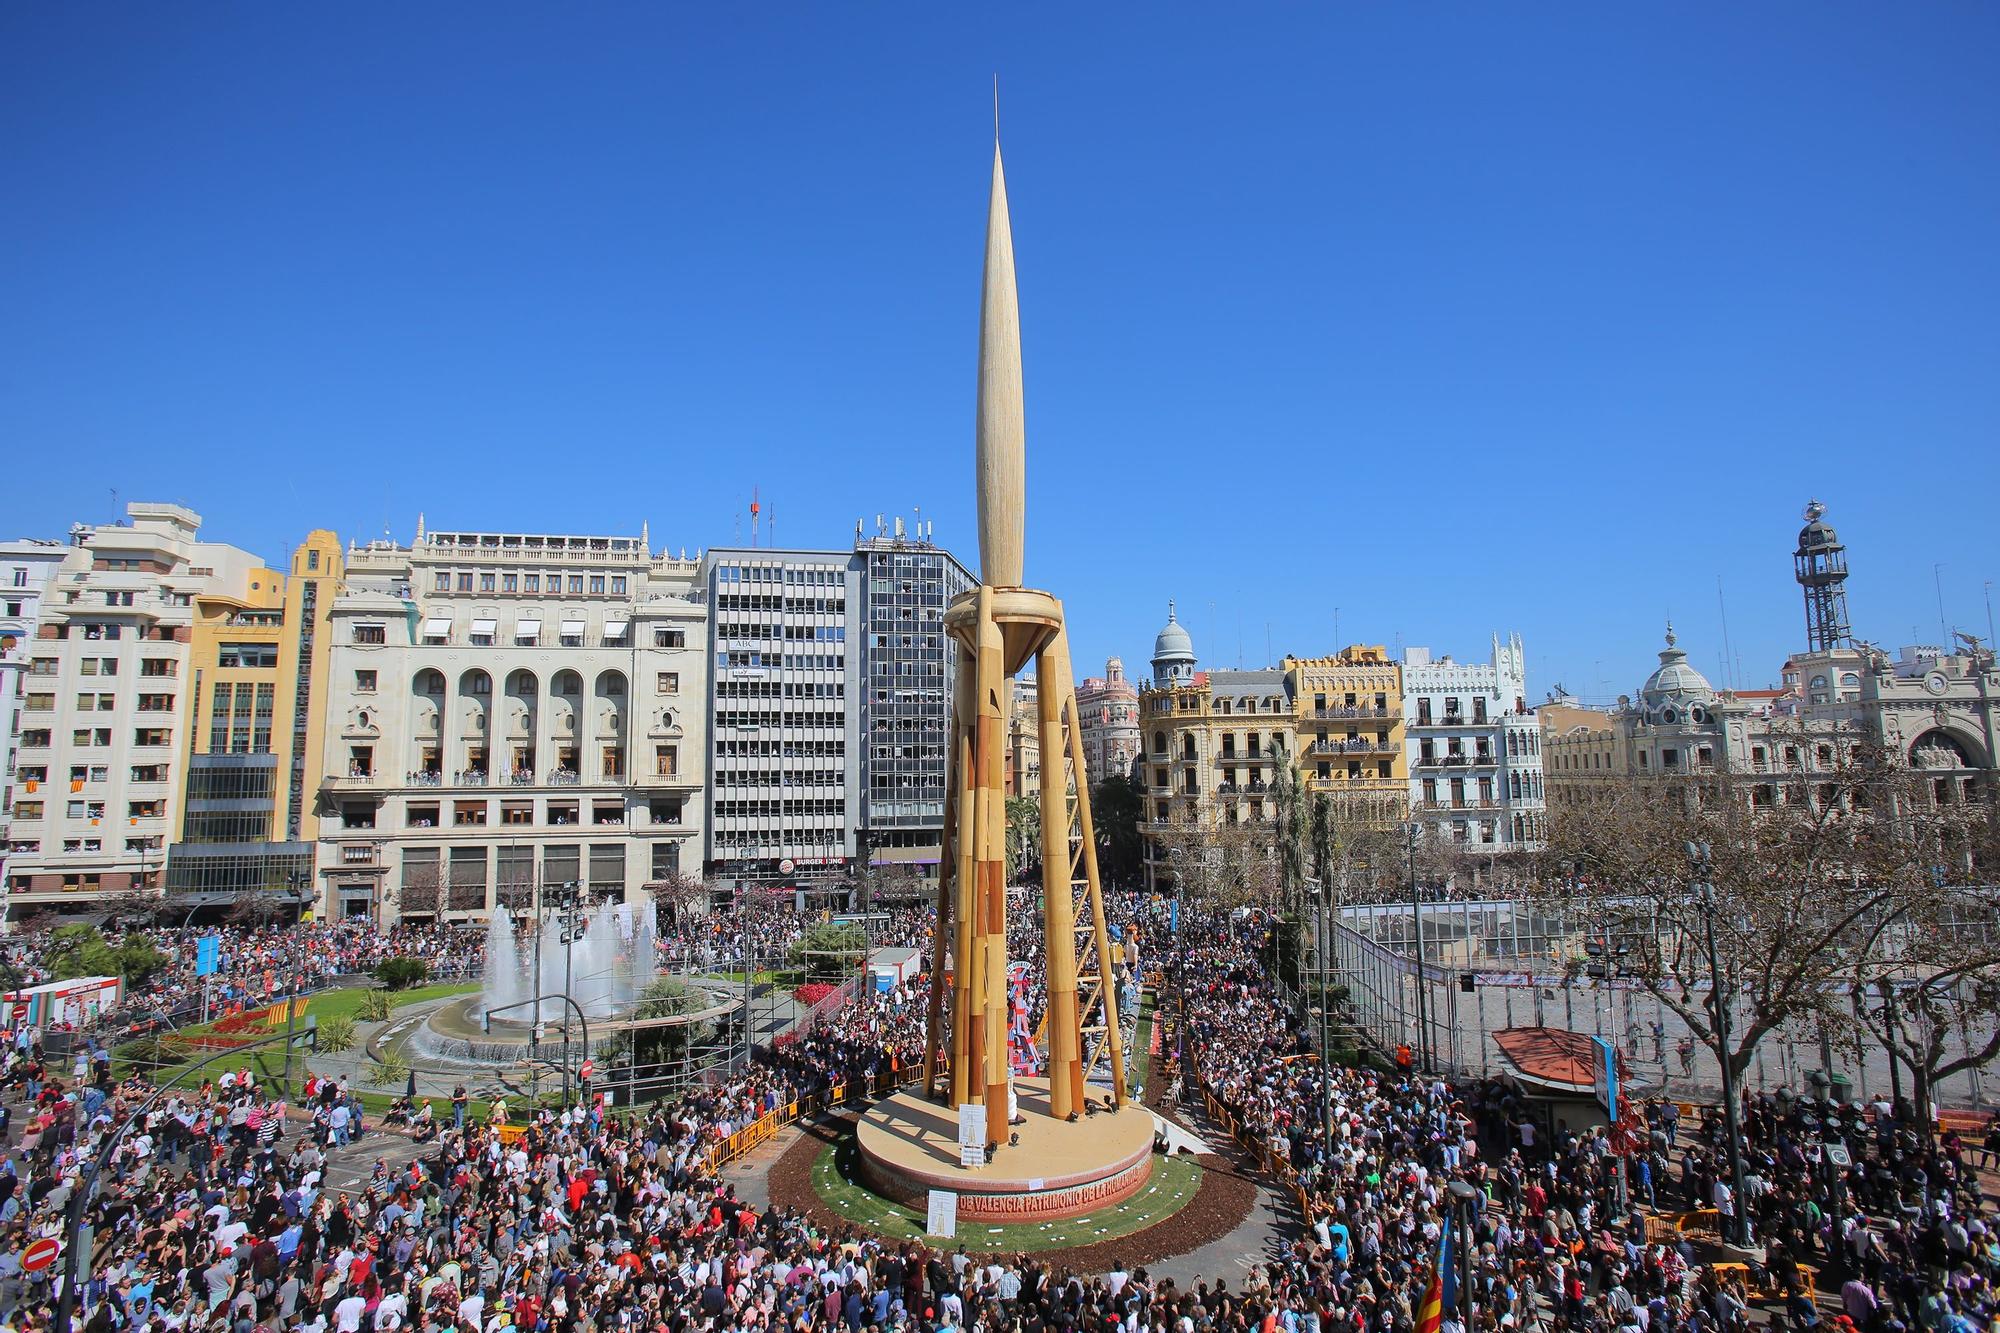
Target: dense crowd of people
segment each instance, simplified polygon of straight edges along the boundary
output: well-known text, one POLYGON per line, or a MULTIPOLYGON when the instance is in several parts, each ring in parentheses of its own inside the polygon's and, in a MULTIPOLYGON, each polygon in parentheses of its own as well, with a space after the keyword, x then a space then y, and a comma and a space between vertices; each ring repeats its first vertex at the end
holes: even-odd
MULTIPOLYGON (((1264 926, 1254 914, 1189 916, 1164 959, 1186 1008, 1162 1004, 1160 1052, 1187 1105, 1203 1098, 1303 1197, 1306 1213, 1292 1241, 1235 1273, 1181 1285, 1139 1267, 1072 1273, 1060 1251, 1036 1258, 887 1240, 744 1200, 712 1169, 714 1147, 773 1108, 837 1085, 873 1086, 920 1058, 928 981, 871 989, 748 1066, 653 1107, 611 1108, 604 1100, 427 1123, 425 1155, 343 1191, 327 1187, 329 1163, 359 1126, 350 1089, 322 1079, 292 1107, 256 1080, 218 1081, 166 1097, 135 1121, 150 1087, 117 1080, 107 1057, 51 1069, 33 1041, 5 1043, 7 1161, 0 1168, 0 1330, 52 1329, 57 1268, 27 1271, 20 1260, 97 1178, 82 1209, 95 1255, 79 1293, 77 1324, 91 1332, 393 1333, 406 1327, 467 1333, 740 1330, 948 1330, 975 1326, 1035 1333, 1408 1333, 1417 1327, 1445 1228, 1463 1223, 1465 1281, 1479 1331, 1532 1327, 1629 1333, 1739 1333, 1753 1318, 1780 1328, 1838 1324, 1842 1333, 1951 1333, 2000 1324, 1992 1284, 2000 1269, 2000 1234, 1965 1145, 1888 1104, 1828 1117, 1816 1103, 1752 1098, 1745 1105, 1743 1198, 1734 1193, 1720 1117, 1655 1103, 1621 1173, 1605 1131, 1548 1119, 1518 1085, 1502 1080, 1455 1083, 1407 1068, 1321 1068, 1311 1034, 1257 963, 1264 926), (1747 1211, 1767 1257, 1743 1270, 1700 1263, 1695 1238, 1660 1224, 1668 1211, 1709 1210, 1722 1230, 1747 1211)), ((664 931, 662 948, 755 958, 768 942, 720 919, 664 931)), ((231 976, 250 996, 282 940, 245 937, 231 951, 231 976)), ((381 951, 419 941, 326 937, 328 966, 351 972, 381 951)), ((920 912, 892 919, 886 937, 923 942, 920 912)), ((467 942, 438 939, 435 966, 462 960, 467 942)), ((1448 1309, 1441 1333, 1468 1333, 1448 1309)), ((1162 922, 1131 922, 1158 940, 1162 922)))

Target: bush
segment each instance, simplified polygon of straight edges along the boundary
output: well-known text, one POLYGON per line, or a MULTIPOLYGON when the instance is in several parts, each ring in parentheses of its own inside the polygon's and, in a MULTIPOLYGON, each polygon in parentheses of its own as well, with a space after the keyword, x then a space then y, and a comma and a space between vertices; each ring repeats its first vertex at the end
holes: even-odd
POLYGON ((797 987, 794 992, 795 998, 800 1006, 810 1009, 838 989, 837 985, 816 982, 797 987))
POLYGON ((317 1050, 322 1053, 341 1053, 351 1048, 355 1039, 355 1027, 353 1019, 345 1015, 331 1015, 320 1018, 316 1026, 317 1034, 317 1050))
POLYGON ((403 990, 422 984, 429 976, 428 964, 424 960, 406 956, 397 956, 385 960, 376 967, 374 974, 379 981, 390 990, 403 990))
POLYGON ((358 1009, 358 1016, 362 1021, 379 1022, 387 1020, 393 1011, 393 1005, 387 993, 379 990, 369 990, 362 995, 358 1009))

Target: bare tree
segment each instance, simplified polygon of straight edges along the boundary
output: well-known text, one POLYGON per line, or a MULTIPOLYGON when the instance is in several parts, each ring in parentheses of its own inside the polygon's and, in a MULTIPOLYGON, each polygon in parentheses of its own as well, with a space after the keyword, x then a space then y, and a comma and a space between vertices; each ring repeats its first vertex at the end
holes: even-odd
POLYGON ((1850 1019, 1841 995, 1859 960, 1869 956, 1884 922, 1896 920, 1926 883, 1919 841, 1896 836, 1895 822, 1913 790, 1905 772, 1867 739, 1837 730, 1801 727, 1788 752, 1802 756, 1797 767, 1767 774, 1690 773, 1592 785, 1577 802, 1552 810, 1550 842, 1538 891, 1627 951, 1625 968, 1736 1074, 1744 1073, 1763 1038, 1788 1024, 1839 1025, 1850 1019), (1708 894, 1694 889, 1689 846, 1706 846, 1708 894), (1720 1006, 1732 998, 1749 1012, 1745 1021, 1722 1023, 1720 1006), (1719 988, 1712 983, 1708 941, 1712 930, 1719 988))
POLYGON ((404 863, 397 893, 397 910, 400 917, 439 917, 447 897, 442 869, 437 861, 425 863, 404 863))

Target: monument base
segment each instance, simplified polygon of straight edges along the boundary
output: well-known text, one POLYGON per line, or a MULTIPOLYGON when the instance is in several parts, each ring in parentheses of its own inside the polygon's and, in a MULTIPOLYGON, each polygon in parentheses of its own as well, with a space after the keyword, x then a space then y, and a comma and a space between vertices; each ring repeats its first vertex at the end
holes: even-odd
MULTIPOLYGON (((958 1193, 958 1217, 965 1221, 1014 1222, 1048 1220, 1073 1216, 1125 1201, 1142 1190, 1152 1173, 1154 1119, 1142 1106, 1130 1105, 1116 1115, 1105 1110, 1067 1124, 1050 1116, 1046 1078, 1017 1080, 1018 1108, 1025 1122, 1008 1129, 1020 1142, 1009 1146, 1004 1132, 990 1164, 960 1167, 956 1112, 909 1089, 877 1103, 862 1116, 856 1131, 861 1173, 869 1188, 900 1203, 922 1209, 932 1188, 958 1193)), ((1089 1099, 1102 1107, 1108 1094, 1092 1087, 1089 1099)))

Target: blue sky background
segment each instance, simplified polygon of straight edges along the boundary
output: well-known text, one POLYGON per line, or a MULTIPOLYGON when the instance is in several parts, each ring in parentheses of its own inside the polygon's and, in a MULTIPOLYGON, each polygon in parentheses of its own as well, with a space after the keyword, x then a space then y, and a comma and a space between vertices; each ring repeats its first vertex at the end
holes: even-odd
POLYGON ((1172 596, 1211 666, 1328 649, 1338 637, 1482 655, 1493 629, 1525 634, 1535 694, 1559 680, 1586 696, 1632 690, 1649 669, 1670 611, 1697 665, 1723 681, 1718 574, 1743 685, 1764 685, 1803 634, 1789 557, 1804 500, 1818 494, 1852 550, 1856 632, 1887 644, 1937 639, 1936 561, 1950 620, 1984 634, 2000 452, 2000 9, 1990 4, 1088 6, 6 5, 0 18, 0 534, 49 534, 111 514, 111 496, 185 500, 215 536, 278 558, 310 526, 409 540, 420 509, 435 526, 653 534, 656 546, 727 544, 758 485, 785 544, 840 545, 859 516, 921 510, 970 562, 974 355, 993 72, 999 72, 1022 291, 1029 420, 1029 577, 1066 598, 1080 669, 1118 651, 1138 671, 1172 596))

